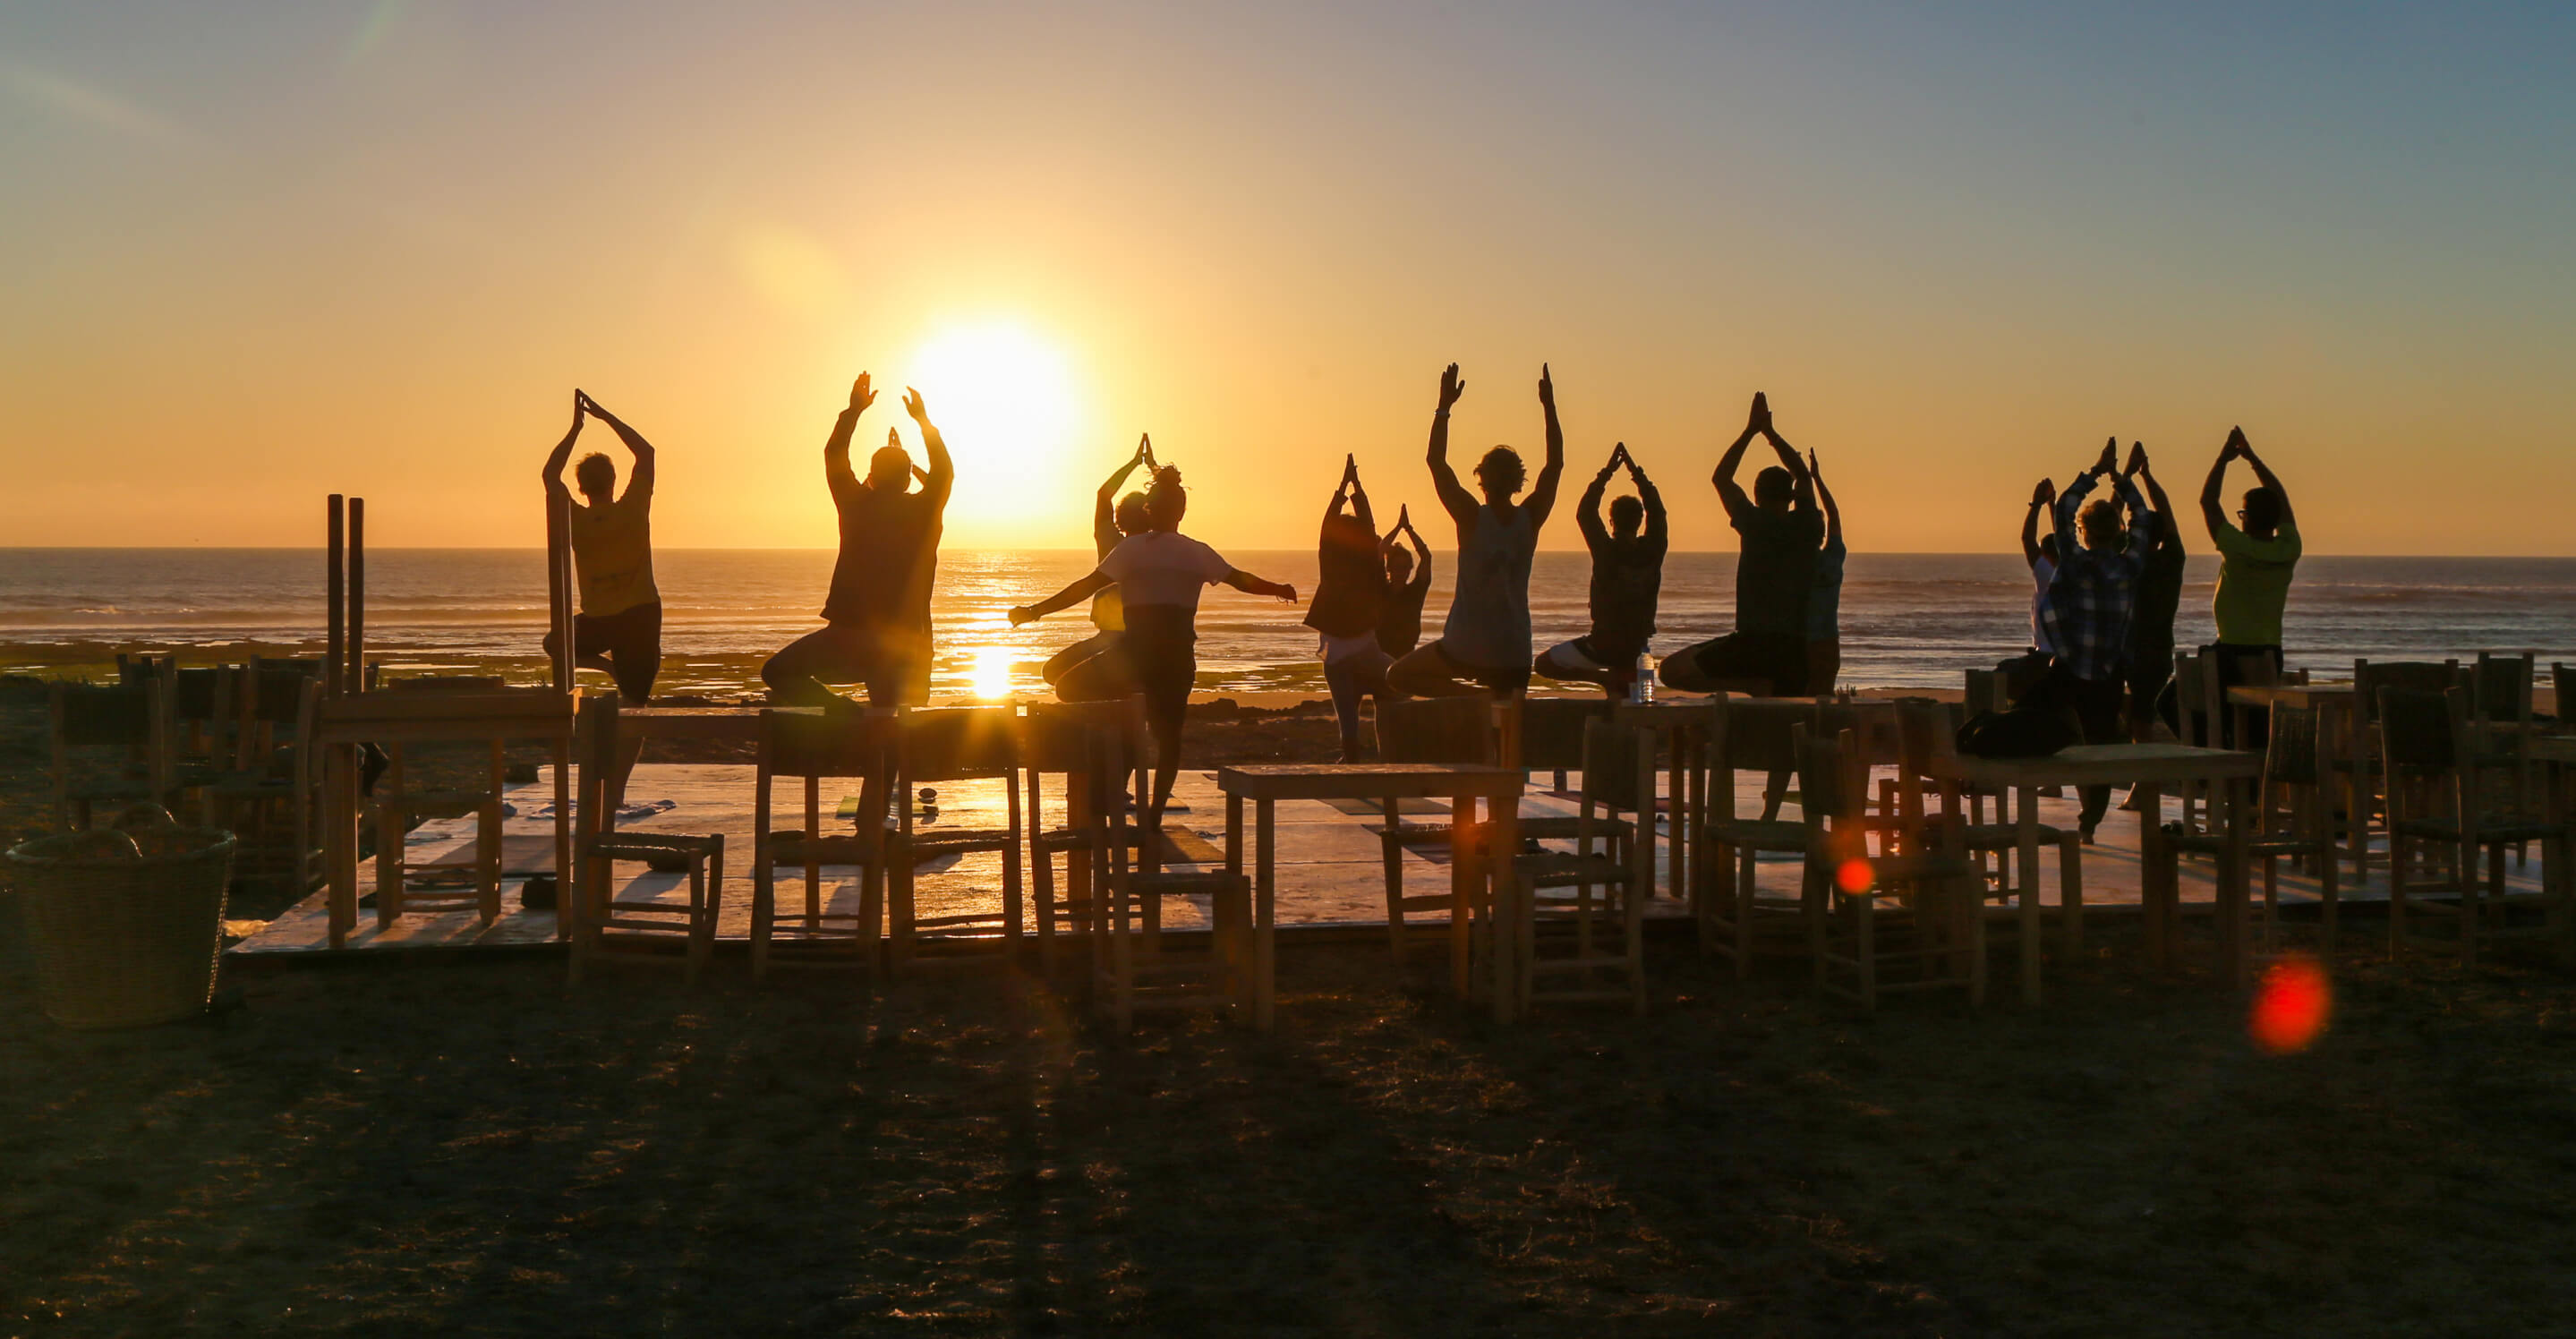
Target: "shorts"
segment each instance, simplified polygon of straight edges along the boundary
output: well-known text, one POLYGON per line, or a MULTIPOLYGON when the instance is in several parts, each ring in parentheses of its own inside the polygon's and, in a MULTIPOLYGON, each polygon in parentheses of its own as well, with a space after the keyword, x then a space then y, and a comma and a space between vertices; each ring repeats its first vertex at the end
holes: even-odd
MULTIPOLYGON (((597 656, 607 659, 621 699, 631 705, 648 701, 657 676, 661 657, 660 638, 663 608, 656 600, 608 615, 576 614, 573 623, 574 656, 597 656)), ((550 632, 545 640, 548 655, 554 654, 557 638, 550 632)))

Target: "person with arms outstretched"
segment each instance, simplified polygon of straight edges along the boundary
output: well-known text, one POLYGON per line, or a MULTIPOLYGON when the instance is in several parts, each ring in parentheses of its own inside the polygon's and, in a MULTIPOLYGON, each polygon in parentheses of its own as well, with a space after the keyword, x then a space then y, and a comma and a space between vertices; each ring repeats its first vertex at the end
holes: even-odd
POLYGON ((828 626, 793 642, 763 665, 762 676, 773 701, 793 705, 848 706, 826 683, 865 683, 871 705, 926 703, 932 654, 930 605, 944 514, 954 481, 954 464, 918 392, 907 388, 904 405, 921 432, 929 467, 918 471, 891 428, 887 443, 873 454, 865 480, 853 473, 848 456, 858 418, 874 401, 869 375, 862 372, 824 447, 826 479, 837 511, 840 547, 823 616, 828 626))
MULTIPOLYGON (((2120 743, 2126 732, 2122 707, 2129 629, 2138 581, 2149 560, 2158 520, 2146 505, 2131 474, 2119 471, 2115 438, 2092 467, 2076 477, 2055 501, 2059 561, 2047 603, 2047 632, 2055 652, 2049 673, 2025 698, 2034 703, 2073 713, 2086 744, 2120 743), (2085 501, 2106 476, 2114 482, 2119 501, 2085 501), (2123 506, 2129 514, 2125 531, 2120 519, 2123 506)), ((2081 838, 2089 844, 2108 805, 2108 786, 2088 786, 2083 789, 2080 817, 2081 838)), ((2138 453, 2139 470, 2145 470, 2144 451, 2138 453)))
POLYGON ((1658 673, 1665 687, 1707 693, 1734 683, 1752 683, 1773 696, 1798 696, 1807 691, 1807 608, 1824 529, 1812 479, 1799 455, 1776 433, 1765 395, 1756 392, 1744 430, 1724 453, 1712 480, 1741 539, 1735 589, 1735 631, 1676 651, 1663 658, 1658 673), (1766 439, 1783 463, 1759 471, 1750 498, 1735 480, 1747 450, 1756 435, 1766 439))
POLYGON ((1815 452, 1811 448, 1806 455, 1807 473, 1813 481, 1825 521, 1825 536, 1817 554, 1808 602, 1806 636, 1807 692, 1821 694, 1834 691, 1841 666, 1839 631, 1839 603, 1847 556, 1838 506, 1824 478, 1815 452))
POLYGON ((1346 456, 1346 470, 1321 522, 1318 549, 1319 580, 1304 625, 1315 630, 1320 637, 1319 654, 1337 718, 1342 762, 1360 760, 1359 704, 1361 697, 1374 694, 1384 701, 1390 656, 1380 647, 1378 634, 1386 602, 1386 571, 1370 503, 1358 475, 1355 456, 1346 456))
POLYGON ((2209 472, 2201 498, 2205 524, 2222 561, 2212 608, 2223 675, 2238 653, 2255 653, 2268 657, 2276 670, 2283 667, 2283 622, 2290 586, 2303 546, 2288 495, 2279 480, 2251 446, 2240 428, 2234 428, 2209 472), (2244 493, 2237 516, 2243 528, 2228 523, 2221 501, 2227 467, 2232 459, 2244 459, 2260 483, 2244 493))
POLYGON ((1551 647, 1538 658, 1534 673, 1557 681, 1594 684, 1614 700, 1628 696, 1653 635, 1663 566, 1668 544, 1666 513, 1658 491, 1621 442, 1579 500, 1576 519, 1590 554, 1589 610, 1590 628, 1586 635, 1551 647), (1624 465, 1638 495, 1621 497, 1609 504, 1607 528, 1603 524, 1602 500, 1612 476, 1624 465))
POLYGON ((1399 659, 1419 646, 1422 629, 1422 614, 1433 580, 1433 561, 1430 547, 1409 520, 1409 507, 1400 507, 1397 525, 1384 536, 1380 547, 1386 573, 1386 598, 1378 631, 1379 644, 1391 659, 1399 659))
MULTIPOLYGON (((1146 466, 1150 477, 1153 460, 1149 434, 1144 434, 1135 453, 1109 476, 1096 492, 1092 527, 1095 544, 1095 560, 1107 557, 1125 537, 1146 530, 1145 496, 1140 490, 1118 498, 1118 490, 1137 467, 1146 466)), ((1041 668, 1041 679, 1052 688, 1077 664, 1115 649, 1125 629, 1122 598, 1114 586, 1102 591, 1092 599, 1089 612, 1096 631, 1089 637, 1068 646, 1048 659, 1041 668)))
POLYGON ((1440 638, 1407 653, 1388 671, 1391 689, 1406 696, 1515 695, 1526 690, 1531 671, 1531 633, 1527 586, 1538 535, 1553 508, 1563 468, 1563 439, 1550 375, 1544 363, 1537 389, 1544 416, 1546 459, 1526 499, 1515 503, 1527 476, 1520 454, 1505 445, 1489 449, 1475 469, 1483 501, 1462 486, 1447 459, 1450 413, 1464 389, 1456 363, 1445 369, 1426 454, 1437 493, 1458 534, 1458 580, 1440 638))
POLYGON ((1014 627, 1069 607, 1115 585, 1122 591, 1127 629, 1118 651, 1076 665, 1056 687, 1065 701, 1092 701, 1141 693, 1156 748, 1155 788, 1146 830, 1157 832, 1178 771, 1188 698, 1195 683, 1195 616, 1202 587, 1222 583, 1246 592, 1296 602, 1294 586, 1266 581, 1234 567, 1207 545, 1178 532, 1188 504, 1178 469, 1162 464, 1147 492, 1147 529, 1122 541, 1094 570, 1043 601, 1008 611, 1014 627))
MULTIPOLYGON (((662 606, 653 570, 650 517, 656 477, 655 448, 635 430, 576 389, 571 427, 546 460, 541 476, 549 499, 568 507, 570 545, 576 569, 579 606, 573 622, 573 660, 578 666, 609 672, 628 706, 648 703, 661 661, 662 606), (587 417, 596 417, 614 431, 633 456, 625 492, 617 494, 615 466, 608 456, 593 451, 573 466, 579 501, 566 489, 562 475, 587 417)), ((558 649, 558 635, 550 630, 544 644, 550 658, 558 649)))

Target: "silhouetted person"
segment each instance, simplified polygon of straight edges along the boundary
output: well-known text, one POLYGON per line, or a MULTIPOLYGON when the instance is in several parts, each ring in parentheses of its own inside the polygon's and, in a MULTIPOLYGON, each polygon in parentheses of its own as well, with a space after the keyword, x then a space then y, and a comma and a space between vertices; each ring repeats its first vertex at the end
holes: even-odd
POLYGON ((1538 658, 1536 674, 1559 681, 1593 683, 1614 699, 1627 696, 1653 635, 1668 534, 1665 509, 1657 490, 1620 442, 1578 502, 1577 521, 1591 555, 1589 594, 1590 630, 1583 636, 1551 647, 1538 658), (1602 500, 1611 477, 1624 465, 1638 496, 1622 496, 1609 505, 1609 526, 1603 525, 1602 500))
POLYGON ((2055 656, 2046 627, 2047 594, 2054 579, 2058 557, 2053 508, 2057 494, 2052 480, 2044 477, 2035 485, 2021 529, 2021 549, 2033 582, 2030 604, 2030 646, 2025 654, 2005 660, 1995 668, 2004 676, 2007 695, 2016 699, 2031 689, 2045 676, 2055 656), (2048 532, 2042 533, 2043 519, 2047 520, 2048 532))
MULTIPOLYGON (((1119 499, 1117 491, 1136 468, 1153 464, 1149 434, 1141 437, 1138 450, 1109 476, 1096 492, 1092 526, 1096 560, 1107 557, 1126 536, 1142 532, 1147 526, 1144 494, 1139 490, 1119 499)), ((1122 596, 1114 585, 1100 592, 1091 600, 1090 613, 1096 632, 1062 649, 1042 664, 1041 679, 1052 687, 1074 666, 1092 657, 1115 649, 1125 630, 1122 596)))
POLYGON ((1269 595, 1294 603, 1294 587, 1266 581, 1234 567, 1207 545, 1178 533, 1188 502, 1177 468, 1161 465, 1147 494, 1148 530, 1124 539, 1096 570, 1035 605, 1015 607, 1008 614, 1015 627, 1076 604, 1115 584, 1123 593, 1127 631, 1116 651, 1076 665, 1056 686, 1065 701, 1102 700, 1141 693, 1157 753, 1154 796, 1146 830, 1157 833, 1178 771, 1188 699, 1195 682, 1195 615, 1202 587, 1222 582, 1247 593, 1269 595))
POLYGON ((761 670, 773 701, 798 705, 847 705, 826 683, 865 682, 872 705, 926 703, 932 655, 930 604, 944 513, 955 476, 950 456, 917 391, 906 389, 905 408, 919 426, 930 465, 919 473, 890 429, 887 445, 874 452, 864 481, 852 473, 849 448, 858 418, 875 399, 867 373, 860 374, 824 448, 825 472, 838 515, 840 549, 823 615, 827 627, 801 638, 772 657, 761 670), (917 493, 909 488, 917 472, 923 486, 917 493))
POLYGON ((1336 715, 1343 762, 1360 759, 1359 705, 1362 697, 1375 694, 1383 701, 1387 691, 1386 672, 1393 660, 1379 644, 1378 632, 1384 616, 1387 591, 1386 570, 1370 504, 1357 472, 1355 457, 1346 457, 1346 470, 1321 523, 1318 546, 1319 580, 1304 624, 1320 634, 1319 653, 1336 715))
MULTIPOLYGON (((2122 705, 2128 636, 2137 582, 2148 561, 2157 523, 2130 476, 2117 471, 2116 443, 2107 443, 2098 462, 2071 482, 2055 503, 2060 559, 2046 604, 2047 634, 2056 651, 2049 673, 2032 692, 2041 702, 2073 713, 2086 743, 2118 743, 2124 735, 2122 705), (2084 501, 2106 475, 2114 481, 2120 503, 2084 501), (2120 515, 2122 505, 2130 514, 2124 535, 2120 515)), ((2091 841, 2108 804, 2108 786, 2090 786, 2083 789, 2080 822, 2082 839, 2091 841)))
POLYGON ((2127 647, 2128 719, 2132 739, 2150 741, 2160 695, 2172 678, 2175 622, 2187 558, 2169 498, 2153 474, 2142 443, 2134 443, 2125 470, 2141 484, 2155 511, 2154 538, 2136 589, 2127 647))
POLYGON ((1756 393, 1744 431, 1725 452, 1712 478, 1742 543, 1736 571, 1735 631, 1679 650, 1663 658, 1658 672, 1665 686, 1685 691, 1710 692, 1731 680, 1760 680, 1772 695, 1795 696, 1807 692, 1807 611, 1823 529, 1811 479, 1798 455, 1775 433, 1765 395, 1756 393), (1783 463, 1760 471, 1750 498, 1734 480, 1749 445, 1757 435, 1766 438, 1783 463))
POLYGON ((1386 598, 1378 631, 1379 646, 1392 658, 1402 658, 1420 643, 1423 610, 1433 579, 1433 560, 1429 546, 1409 520, 1409 508, 1400 508, 1397 526, 1386 534, 1380 546, 1386 572, 1386 598), (1411 545, 1409 552, 1400 539, 1411 545))
POLYGON ((1457 527, 1459 573, 1441 637, 1399 658, 1388 674, 1393 691, 1408 696, 1512 695, 1526 690, 1531 670, 1528 582, 1538 535, 1553 507, 1563 467, 1563 440, 1550 377, 1544 365, 1538 387, 1545 423, 1546 460, 1526 500, 1515 503, 1527 475, 1520 455, 1505 445, 1490 449, 1475 468, 1483 501, 1464 489, 1447 460, 1450 411, 1464 388, 1453 363, 1444 372, 1429 440, 1428 460, 1437 495, 1457 527))
POLYGON ((1808 475, 1812 479, 1825 519, 1825 537, 1817 555, 1807 609, 1807 692, 1821 694, 1835 690, 1842 658, 1839 637, 1839 602, 1847 556, 1838 506, 1823 477, 1814 450, 1807 452, 1808 475))
POLYGON ((2289 499, 2279 480, 2251 447, 2240 428, 2234 428, 2209 473, 2200 499, 2205 522, 2222 562, 2212 608, 2224 675, 2239 652, 2267 655, 2277 671, 2283 664, 2283 618, 2292 577, 2303 548, 2289 499), (2238 516, 2243 528, 2227 523, 2220 501, 2229 460, 2242 458, 2257 476, 2260 485, 2245 491, 2238 516))
MULTIPOLYGON (((653 571, 650 518, 656 476, 654 447, 637 432, 576 389, 571 427, 546 460, 541 476, 549 498, 571 500, 561 476, 588 414, 609 425, 634 456, 624 495, 615 494, 615 467, 608 456, 593 451, 573 466, 580 497, 570 501, 568 538, 577 574, 578 608, 573 621, 573 658, 577 665, 611 673, 622 699, 634 706, 649 701, 661 659, 662 607, 653 571)), ((558 650, 558 635, 550 630, 544 642, 549 658, 558 650)))

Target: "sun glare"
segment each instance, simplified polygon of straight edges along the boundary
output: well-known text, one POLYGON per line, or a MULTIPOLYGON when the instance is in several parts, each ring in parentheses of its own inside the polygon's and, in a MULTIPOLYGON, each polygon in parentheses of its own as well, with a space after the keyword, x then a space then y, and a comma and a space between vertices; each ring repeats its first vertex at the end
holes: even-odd
POLYGON ((1012 690, 1013 655, 1010 649, 1001 647, 986 647, 977 649, 968 677, 970 690, 978 699, 997 700, 1008 697, 1012 690))
POLYGON ((932 335, 903 366, 900 383, 919 388, 955 459, 958 479, 950 511, 953 520, 972 522, 1087 519, 1085 488, 1067 492, 1068 456, 1078 429, 1079 397, 1069 359, 1061 349, 1017 322, 996 321, 947 327, 932 335))

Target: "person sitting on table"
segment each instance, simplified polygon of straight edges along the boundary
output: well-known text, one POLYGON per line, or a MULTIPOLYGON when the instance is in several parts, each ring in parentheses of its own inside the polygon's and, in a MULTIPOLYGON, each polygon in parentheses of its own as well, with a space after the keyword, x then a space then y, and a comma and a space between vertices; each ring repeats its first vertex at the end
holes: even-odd
POLYGON ((1807 607, 1823 532, 1812 480, 1797 453, 1775 432, 1766 397, 1757 391, 1744 430, 1724 454, 1711 479, 1742 542, 1735 583, 1735 631, 1665 655, 1658 669, 1664 686, 1687 692, 1711 692, 1733 681, 1756 680, 1767 695, 1796 696, 1807 692, 1807 607), (1751 498, 1735 481, 1748 447, 1756 435, 1766 438, 1783 463, 1758 472, 1751 498))
MULTIPOLYGON (((2117 472, 2116 438, 2105 446, 2098 462, 2071 482, 2055 503, 2061 561, 2049 594, 2047 632, 2056 652, 2047 676, 2026 696, 2027 702, 2071 712, 2086 744, 2118 743, 2125 735, 2122 702, 2129 623, 2133 613, 2136 585, 2149 557, 2156 523, 2130 474, 2117 472), (2105 476, 2113 479, 2120 502, 2085 501, 2105 476), (2129 509, 2125 534, 2120 523, 2120 507, 2129 509)), ((2084 787, 2079 821, 2082 840, 2091 843, 2108 804, 2108 786, 2084 787)))
POLYGON ((1825 519, 1825 537, 1817 555, 1807 611, 1807 688, 1810 693, 1822 694, 1834 691, 1841 665, 1839 637, 1839 602, 1847 556, 1838 507, 1821 473, 1816 453, 1811 448, 1807 454, 1808 475, 1814 482, 1825 519))
POLYGON ((1163 464, 1147 493, 1147 531, 1128 537, 1091 572, 1042 601, 1008 611, 1015 628, 1082 601, 1115 584, 1122 592, 1128 629, 1118 649, 1075 666, 1056 686, 1064 701, 1100 701, 1141 693, 1156 751, 1154 794, 1145 830, 1157 833, 1179 769, 1188 698, 1195 684, 1195 616, 1202 587, 1222 582, 1250 594, 1269 595, 1294 604, 1298 596, 1293 586, 1269 582, 1233 566, 1206 544, 1178 533, 1188 502, 1178 469, 1163 464))
POLYGON ((1526 479, 1520 455, 1506 445, 1490 449, 1475 468, 1483 501, 1462 487, 1447 459, 1450 412, 1464 388, 1455 363, 1444 371, 1428 445, 1428 462, 1438 496, 1457 528, 1459 573, 1441 637, 1401 657, 1388 673, 1392 690, 1406 696, 1518 695, 1526 690, 1531 671, 1531 628, 1527 588, 1538 535, 1553 508, 1565 460, 1551 376, 1544 364, 1537 389, 1544 416, 1546 460, 1526 499, 1514 502, 1526 479))
POLYGON ((850 706, 824 682, 864 682, 872 705, 926 703, 932 652, 930 605, 944 514, 955 476, 949 453, 918 392, 907 388, 904 405, 919 427, 930 466, 919 472, 890 428, 887 445, 874 452, 864 481, 852 472, 848 455, 857 418, 874 402, 869 375, 862 372, 824 447, 826 477, 838 516, 840 548, 825 608, 827 627, 799 639, 767 660, 761 674, 773 701, 793 705, 850 706), (918 492, 909 487, 917 476, 923 485, 918 492))
MULTIPOLYGON (((1117 491, 1138 466, 1153 467, 1149 434, 1144 434, 1135 453, 1107 478, 1096 492, 1093 525, 1095 559, 1104 558, 1126 537, 1147 529, 1144 494, 1140 491, 1118 498, 1117 491)), ((1096 632, 1054 654, 1041 667, 1041 680, 1052 688, 1077 664, 1115 648, 1124 632, 1123 604, 1118 590, 1112 586, 1093 597, 1089 611, 1096 632)))
POLYGON ((1613 701, 1628 697, 1652 638, 1668 539, 1665 508, 1656 489, 1621 442, 1578 502, 1577 521, 1590 553, 1589 609, 1591 625, 1587 635, 1551 647, 1537 660, 1534 673, 1550 679, 1599 685, 1613 701), (1602 525, 1602 498, 1612 475, 1624 465, 1638 494, 1619 498, 1609 505, 1609 527, 1602 525))

